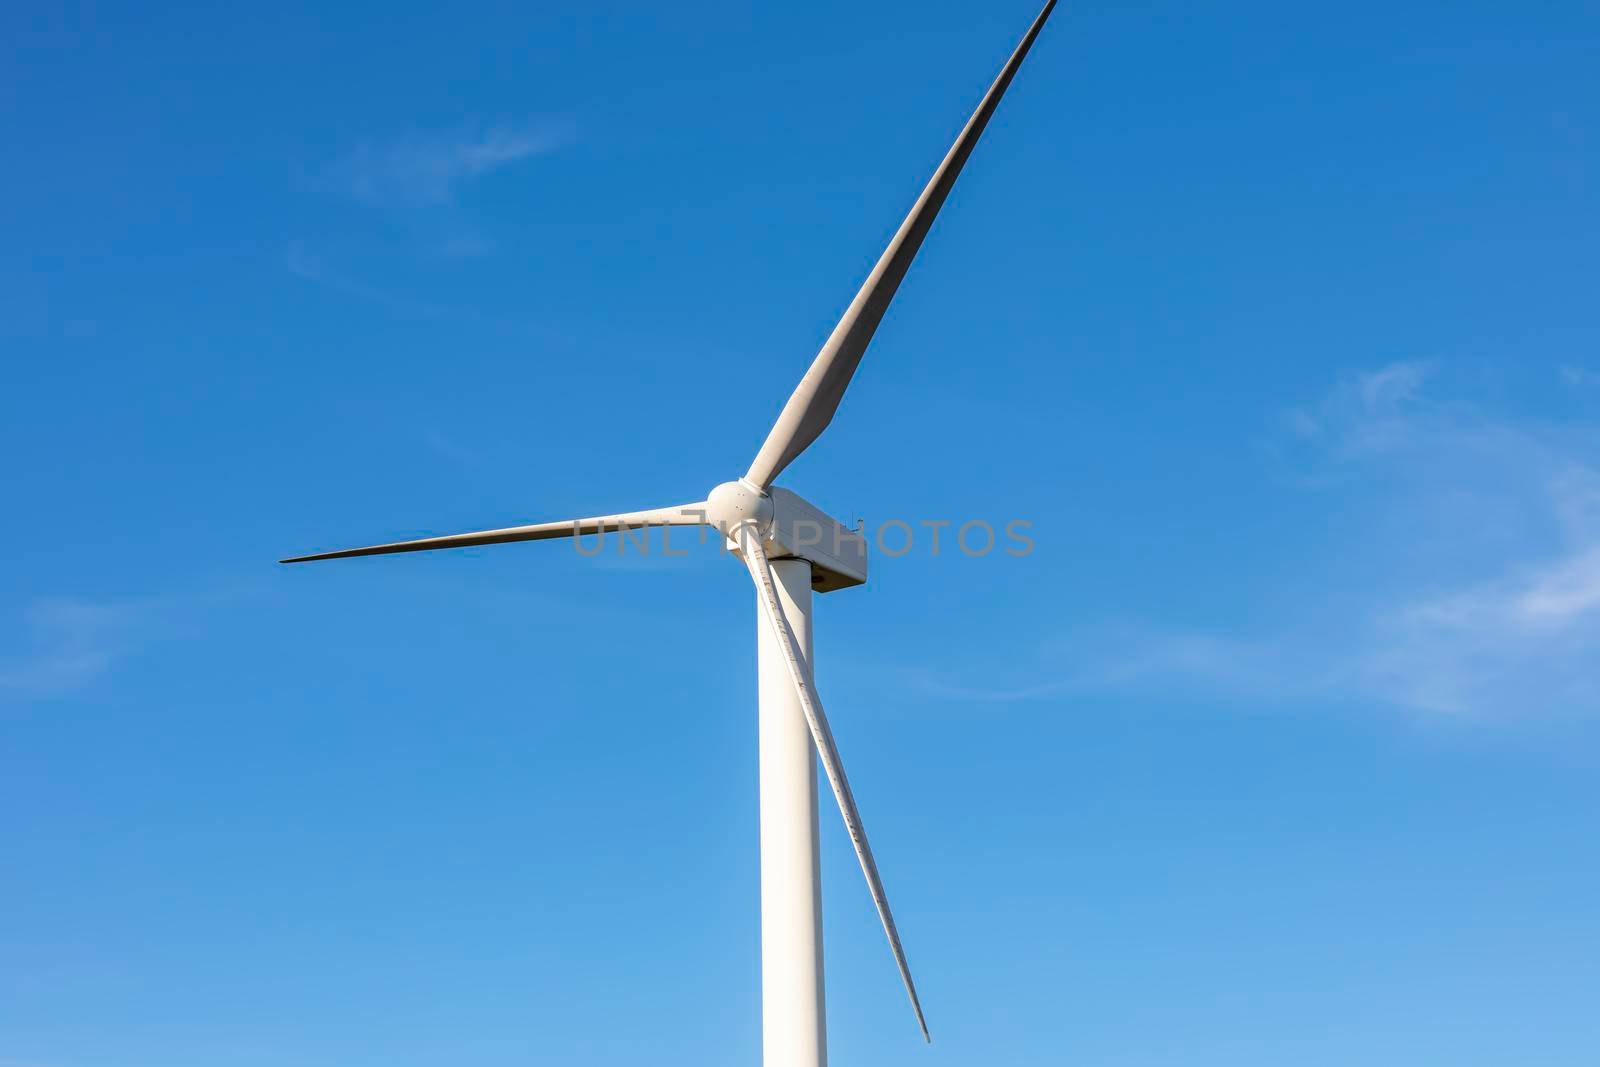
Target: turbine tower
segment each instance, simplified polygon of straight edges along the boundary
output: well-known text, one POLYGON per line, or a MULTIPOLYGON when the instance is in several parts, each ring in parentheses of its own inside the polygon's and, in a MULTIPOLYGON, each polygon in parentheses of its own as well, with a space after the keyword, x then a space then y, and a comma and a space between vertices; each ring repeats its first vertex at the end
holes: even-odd
POLYGON ((715 486, 704 501, 656 509, 419 539, 296 557, 279 562, 288 563, 563 538, 659 526, 711 526, 719 531, 747 569, 757 592, 758 637, 763 1054, 764 1067, 824 1067, 826 1055, 817 807, 817 757, 837 802, 924 1039, 929 1032, 877 867, 815 685, 812 655, 812 595, 864 584, 868 575, 866 539, 773 481, 828 427, 866 348, 968 157, 1056 3, 1048 0, 996 78, 789 399, 744 477, 715 486))

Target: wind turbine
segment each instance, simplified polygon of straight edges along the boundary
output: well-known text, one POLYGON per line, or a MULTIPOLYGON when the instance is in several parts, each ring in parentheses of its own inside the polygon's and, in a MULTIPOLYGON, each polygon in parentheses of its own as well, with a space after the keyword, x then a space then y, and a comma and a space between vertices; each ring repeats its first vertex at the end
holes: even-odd
POLYGON ((720 531, 745 565, 757 590, 758 636, 763 1053, 765 1067, 821 1067, 826 1061, 815 750, 839 807, 925 1041, 931 1038, 871 849, 815 685, 812 664, 812 594, 861 585, 867 578, 866 539, 773 481, 828 427, 864 352, 956 179, 1057 1, 1048 1, 1002 69, 782 410, 745 476, 712 488, 706 500, 672 507, 427 538, 296 557, 279 562, 290 563, 571 537, 660 526, 711 526, 720 531))

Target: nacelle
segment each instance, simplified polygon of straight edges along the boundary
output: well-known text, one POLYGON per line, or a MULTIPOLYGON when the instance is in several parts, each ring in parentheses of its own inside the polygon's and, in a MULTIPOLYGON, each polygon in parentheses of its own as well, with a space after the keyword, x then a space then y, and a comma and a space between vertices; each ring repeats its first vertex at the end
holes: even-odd
POLYGON ((836 520, 795 493, 779 487, 769 490, 774 512, 767 540, 768 555, 773 559, 792 558, 804 559, 813 565, 813 589, 818 592, 828 592, 864 584, 868 575, 867 540, 859 533, 836 520))

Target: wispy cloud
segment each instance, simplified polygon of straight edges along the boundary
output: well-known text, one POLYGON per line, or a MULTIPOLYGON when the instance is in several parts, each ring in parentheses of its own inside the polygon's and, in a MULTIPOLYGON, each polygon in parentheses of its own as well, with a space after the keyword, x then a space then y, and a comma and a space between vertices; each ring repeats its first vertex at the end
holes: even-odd
POLYGON ((466 321, 520 335, 543 336, 543 331, 533 325, 486 314, 472 307, 445 304, 388 290, 361 280, 331 264, 300 240, 293 240, 285 248, 284 265, 290 274, 303 281, 336 293, 386 308, 402 315, 416 318, 466 321))
POLYGON ((133 649, 146 633, 152 609, 147 604, 98 601, 76 598, 60 597, 38 599, 26 608, 22 621, 27 632, 23 642, 28 650, 0 662, 0 692, 26 697, 56 695, 77 690, 93 682, 133 649))
POLYGON ((1342 462, 1387 451, 1405 445, 1413 429, 1409 409, 1433 371, 1431 364, 1415 361, 1396 362, 1377 370, 1350 375, 1315 405, 1290 408, 1282 419, 1295 438, 1323 451, 1329 459, 1342 462))
POLYGON ((436 454, 450 461, 463 466, 474 466, 482 462, 484 456, 478 449, 464 444, 455 438, 434 428, 427 428, 423 434, 423 440, 427 447, 436 454))
POLYGON ((420 301, 398 296, 350 277, 327 264, 322 257, 309 249, 302 240, 290 241, 285 253, 285 266, 292 275, 304 281, 341 293, 386 306, 394 310, 417 314, 423 317, 437 317, 445 313, 447 309, 426 301, 420 301))
MULTIPOLYGON (((1399 564, 1373 577, 1370 587, 1310 598, 1302 611, 1219 632, 1187 632, 1149 623, 1105 625, 1040 647, 1030 682, 1008 689, 968 688, 941 677, 924 677, 925 688, 952 698, 1016 702, 1094 690, 1181 690, 1266 702, 1355 701, 1423 711, 1502 716, 1600 711, 1600 442, 1582 432, 1496 417, 1460 403, 1430 402, 1425 389, 1435 370, 1423 364, 1401 363, 1349 377, 1319 402, 1290 410, 1282 425, 1318 473, 1336 470, 1359 490, 1366 481, 1399 480, 1403 493, 1362 495, 1344 504, 1374 509, 1368 556, 1392 556, 1399 564), (1424 530, 1449 532, 1458 566, 1440 568, 1424 530)), ((1300 490, 1326 491, 1326 478, 1293 479, 1300 490)))
POLYGON ((1393 702, 1430 711, 1514 715, 1555 711, 1600 711, 1600 678, 1593 667, 1600 659, 1600 552, 1590 549, 1512 578, 1493 579, 1474 587, 1403 606, 1371 623, 1365 645, 1349 650, 1360 669, 1357 679, 1367 691, 1393 702))
POLYGON ((463 184, 499 169, 554 150, 570 139, 570 129, 558 123, 544 122, 438 132, 411 132, 396 138, 364 141, 326 167, 319 176, 318 186, 370 204, 404 206, 432 206, 453 204, 463 184))
POLYGON ((1562 626, 1572 624, 1600 607, 1600 548, 1586 550, 1575 558, 1563 561, 1535 579, 1528 588, 1518 592, 1512 601, 1512 617, 1523 624, 1542 626, 1562 626))
POLYGON ((1079 630, 1047 640, 1038 650, 1035 670, 1009 670, 1011 676, 1033 677, 1017 686, 973 686, 927 670, 913 673, 908 681, 922 691, 937 697, 993 703, 1020 703, 1068 695, 1113 691, 1151 691, 1175 688, 1267 700, 1309 696, 1335 690, 1339 681, 1326 666, 1305 662, 1297 643, 1280 638, 1258 638, 1169 630, 1145 623, 1117 622, 1079 630))

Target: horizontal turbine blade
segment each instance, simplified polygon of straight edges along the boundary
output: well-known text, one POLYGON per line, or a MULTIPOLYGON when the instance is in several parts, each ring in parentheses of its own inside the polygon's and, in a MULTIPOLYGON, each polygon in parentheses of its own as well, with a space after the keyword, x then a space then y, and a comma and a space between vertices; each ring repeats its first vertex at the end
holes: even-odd
POLYGON ((857 367, 895 293, 982 132, 1055 5, 1056 0, 1048 1, 979 105, 786 404, 744 479, 764 489, 823 432, 831 421, 857 367))
POLYGON ((763 611, 785 653, 785 659, 824 770, 830 784, 866 880, 925 1041, 932 1041, 870 846, 825 714, 796 636, 782 610, 774 586, 769 560, 753 527, 746 525, 740 529, 741 552, 757 590, 763 611))
POLYGON ((341 558, 468 547, 495 544, 573 537, 596 533, 655 526, 706 525, 707 504, 702 502, 672 507, 612 515, 465 533, 376 545, 284 559, 279 563, 298 563, 341 558))

